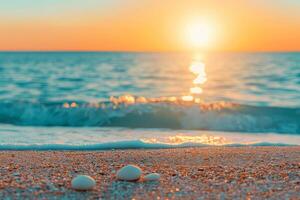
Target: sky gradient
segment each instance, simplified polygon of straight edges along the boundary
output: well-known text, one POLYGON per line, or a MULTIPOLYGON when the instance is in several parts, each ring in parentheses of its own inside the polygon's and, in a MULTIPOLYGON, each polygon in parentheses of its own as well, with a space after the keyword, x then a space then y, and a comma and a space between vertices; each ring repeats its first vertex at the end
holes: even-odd
POLYGON ((0 0, 0 50, 19 51, 29 50, 40 51, 54 50, 121 51, 183 51, 192 49, 192 45, 188 43, 184 34, 186 26, 196 20, 200 19, 206 22, 214 29, 214 33, 206 50, 219 51, 300 51, 300 0, 247 0, 243 1, 235 0, 220 1, 196 0, 181 1, 183 0, 164 1, 148 0, 64 0, 0 0))

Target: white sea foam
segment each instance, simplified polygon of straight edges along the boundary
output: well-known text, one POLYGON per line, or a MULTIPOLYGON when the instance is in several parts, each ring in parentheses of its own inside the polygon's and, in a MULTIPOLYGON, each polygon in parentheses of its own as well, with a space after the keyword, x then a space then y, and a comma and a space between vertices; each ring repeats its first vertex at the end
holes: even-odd
POLYGON ((135 129, 109 128, 99 128, 83 127, 79 128, 61 127, 24 127, 9 125, 0 125, 0 149, 3 150, 97 150, 120 149, 145 149, 168 148, 193 147, 198 147, 214 145, 219 146, 262 145, 260 146, 283 145, 300 145, 300 136, 296 135, 286 135, 270 133, 253 134, 226 132, 197 131, 183 130, 155 129, 135 129))

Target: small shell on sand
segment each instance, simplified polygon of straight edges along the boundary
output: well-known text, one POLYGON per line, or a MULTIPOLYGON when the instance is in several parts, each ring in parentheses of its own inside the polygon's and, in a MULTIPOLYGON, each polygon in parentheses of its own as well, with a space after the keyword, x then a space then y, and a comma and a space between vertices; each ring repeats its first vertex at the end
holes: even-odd
POLYGON ((142 171, 138 166, 132 165, 128 165, 120 169, 117 173, 117 175, 116 175, 118 180, 131 181, 135 181, 139 179, 142 173, 142 171))
POLYGON ((77 177, 73 178, 72 182, 71 183, 72 188, 76 190, 89 190, 93 189, 93 188, 96 184, 95 180, 91 177, 86 175, 78 175, 77 177))
POLYGON ((160 174, 156 173, 151 173, 147 175, 144 177, 145 182, 146 181, 158 181, 160 178, 160 174))

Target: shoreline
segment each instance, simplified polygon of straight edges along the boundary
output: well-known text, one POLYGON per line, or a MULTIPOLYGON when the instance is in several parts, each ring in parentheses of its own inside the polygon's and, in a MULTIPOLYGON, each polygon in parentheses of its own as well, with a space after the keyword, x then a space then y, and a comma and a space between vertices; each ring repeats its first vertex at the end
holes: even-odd
POLYGON ((165 199, 243 199, 247 198, 264 199, 295 199, 300 198, 300 146, 283 146, 253 147, 198 147, 162 149, 151 149, 84 151, 0 151, 0 198, 15 199, 19 198, 76 199, 165 199), (117 181, 115 175, 116 171, 127 164, 136 164, 143 170, 144 174, 155 172, 162 174, 159 182, 129 182, 117 181), (97 184, 93 191, 79 192, 71 189, 70 182, 77 174, 84 174, 89 175, 95 179, 97 184))

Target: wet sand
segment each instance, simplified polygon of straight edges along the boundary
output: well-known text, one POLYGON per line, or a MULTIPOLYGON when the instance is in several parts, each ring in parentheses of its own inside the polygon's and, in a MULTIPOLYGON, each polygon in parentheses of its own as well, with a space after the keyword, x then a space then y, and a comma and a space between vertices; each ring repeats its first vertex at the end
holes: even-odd
POLYGON ((300 199, 300 147, 204 147, 199 148, 164 149, 156 150, 129 150, 84 152, 80 151, 4 151, 0 152, 0 199, 100 199, 231 199, 300 199), (135 164, 141 167, 144 173, 157 172, 161 174, 160 182, 128 182, 116 181, 115 172, 125 164, 135 164), (96 188, 92 191, 82 192, 75 191, 70 188, 71 179, 78 174, 86 174, 92 176, 97 182, 96 188))

